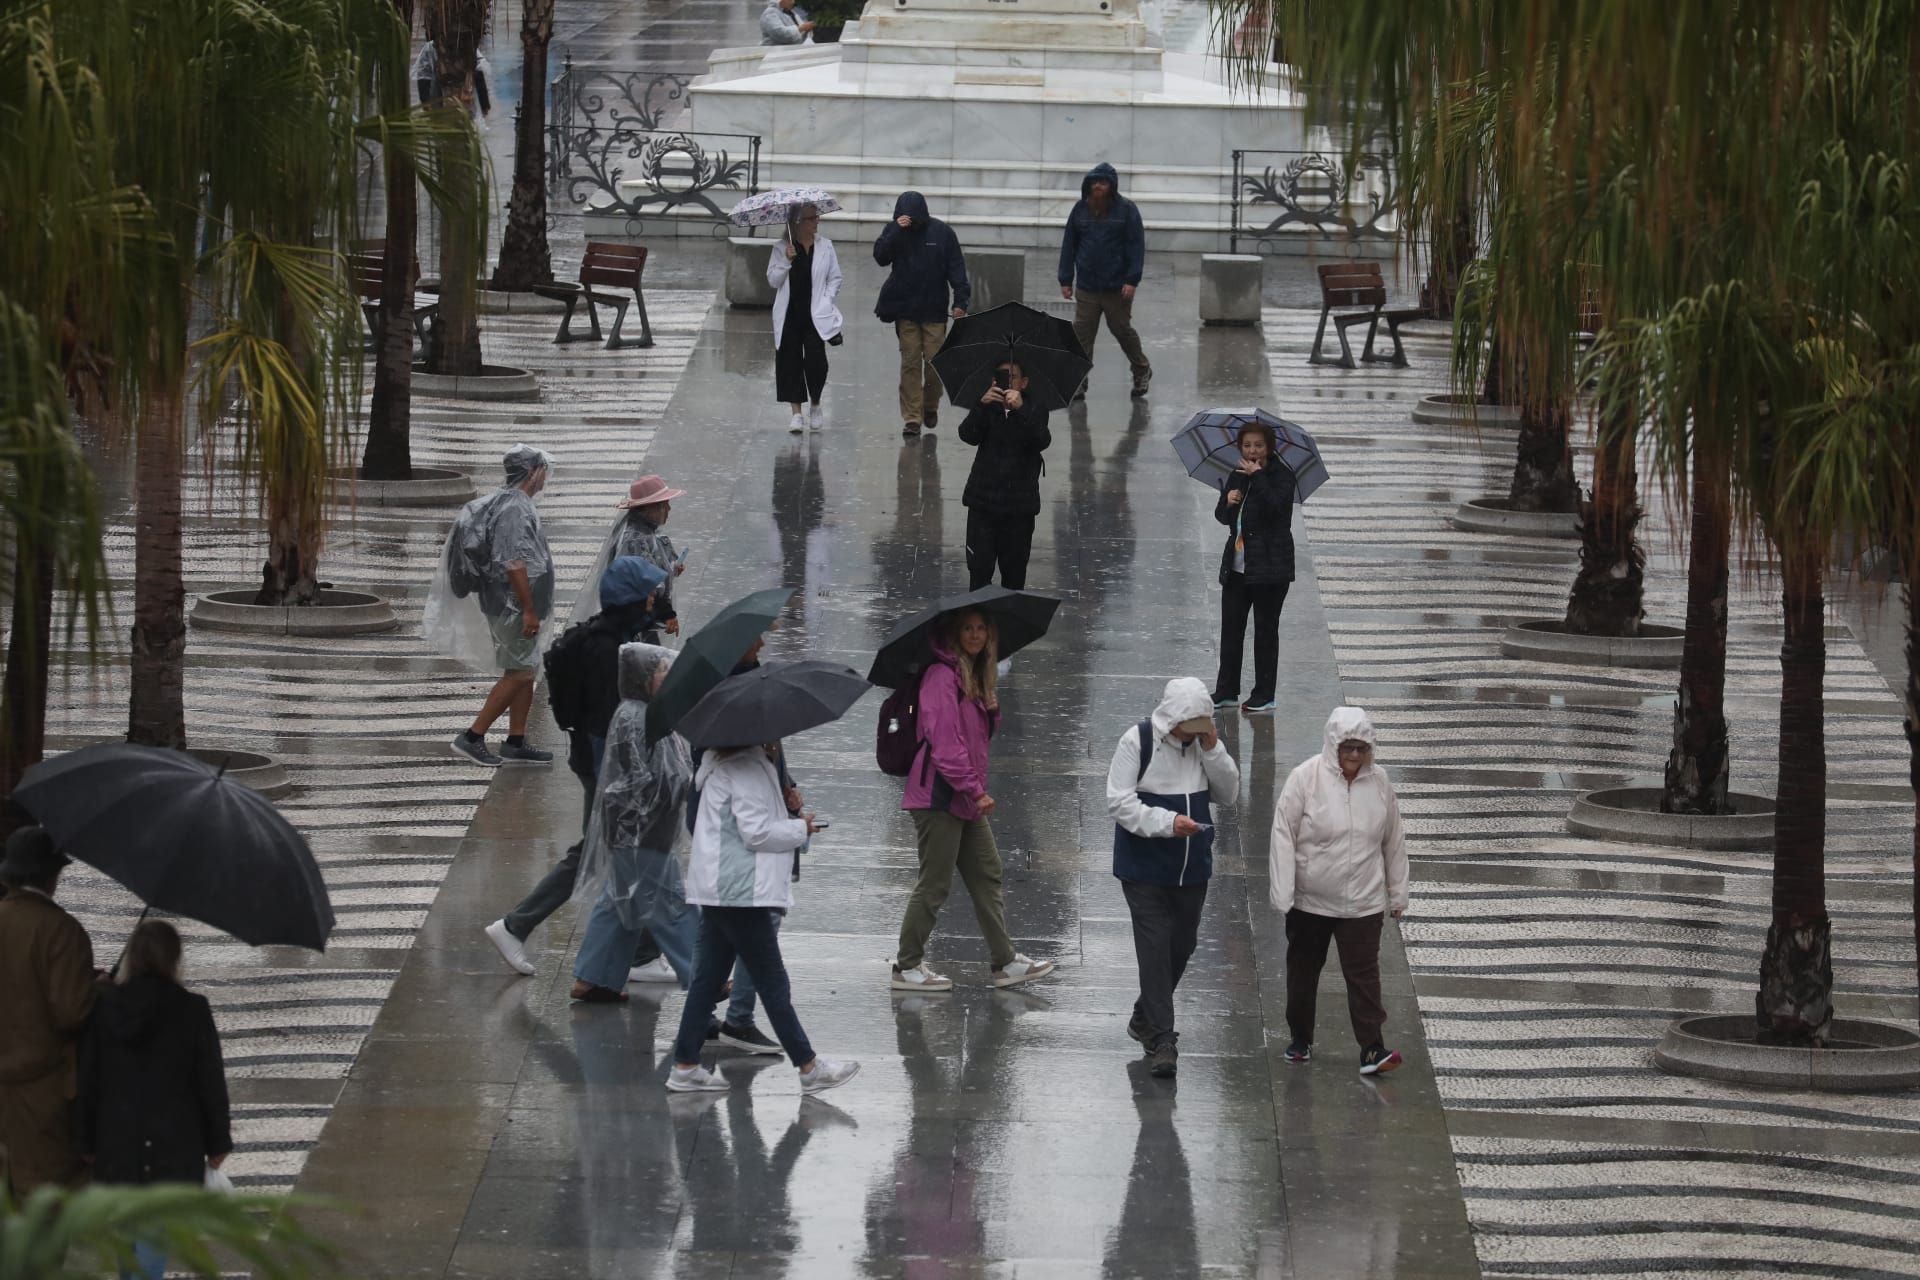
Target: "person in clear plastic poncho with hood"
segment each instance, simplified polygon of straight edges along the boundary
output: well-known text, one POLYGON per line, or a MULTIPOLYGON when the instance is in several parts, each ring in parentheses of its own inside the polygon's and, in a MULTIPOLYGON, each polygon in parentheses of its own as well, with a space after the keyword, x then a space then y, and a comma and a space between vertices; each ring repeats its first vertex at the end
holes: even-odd
POLYGON ((516 444, 503 458, 505 478, 500 488, 465 505, 445 541, 425 608, 425 635, 435 650, 473 666, 502 672, 470 727, 452 740, 452 750, 482 765, 552 762, 552 753, 529 746, 524 737, 539 664, 542 624, 551 612, 555 582, 554 565, 534 501, 551 476, 552 458, 544 450, 516 444), (509 718, 509 733, 499 753, 489 750, 484 738, 489 728, 504 712, 509 718))
POLYGON ((641 931, 649 928, 684 989, 692 978, 699 916, 686 902, 677 844, 684 836, 683 810, 694 780, 688 746, 674 733, 649 746, 646 737, 647 706, 673 662, 673 651, 647 643, 628 643, 619 652, 620 704, 608 729, 594 809, 574 893, 576 903, 592 903, 592 913, 574 967, 573 999, 591 1002, 624 1002, 628 972, 641 931))

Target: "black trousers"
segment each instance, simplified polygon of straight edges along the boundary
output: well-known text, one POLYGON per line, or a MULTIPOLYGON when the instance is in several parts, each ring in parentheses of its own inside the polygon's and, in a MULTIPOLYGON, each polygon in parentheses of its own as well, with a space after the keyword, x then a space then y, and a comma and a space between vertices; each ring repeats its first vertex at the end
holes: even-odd
POLYGON ((829 369, 825 343, 819 336, 810 318, 789 315, 783 330, 782 340, 777 350, 775 367, 777 400, 785 404, 818 403, 822 397, 829 369))
POLYGON ((966 555, 971 591, 991 583, 997 566, 1002 586, 1015 590, 1024 588, 1031 552, 1035 515, 995 515, 977 508, 969 508, 966 532, 966 555))
POLYGON ((1138 968, 1141 994, 1134 1007, 1134 1017, 1148 1027, 1148 1048, 1177 1040, 1174 1021, 1173 995, 1197 943, 1197 935, 1208 885, 1164 886, 1124 880, 1120 882, 1129 907, 1138 968))
POLYGON ((1385 1018, 1379 966, 1379 949, 1384 920, 1383 912, 1360 918, 1327 918, 1295 908, 1285 916, 1285 932, 1288 943, 1286 964, 1287 1022, 1294 1038, 1312 1043, 1317 1006, 1317 988, 1331 942, 1336 947, 1347 992, 1350 1024, 1361 1050, 1381 1044, 1385 1018))
POLYGON ((1243 661, 1245 632, 1250 611, 1254 617, 1254 683, 1248 700, 1258 703, 1272 700, 1275 696, 1279 650, 1278 623, 1290 584, 1248 584, 1240 573, 1229 573, 1223 585, 1220 648, 1220 667, 1214 690, 1215 702, 1238 698, 1243 661))

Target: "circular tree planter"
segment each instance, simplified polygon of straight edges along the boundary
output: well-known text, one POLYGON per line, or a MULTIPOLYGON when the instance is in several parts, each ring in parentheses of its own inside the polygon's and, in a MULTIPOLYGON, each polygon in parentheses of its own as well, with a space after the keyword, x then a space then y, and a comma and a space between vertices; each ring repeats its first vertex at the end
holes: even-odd
POLYGON ((271 757, 258 753, 220 748, 189 748, 186 753, 203 762, 224 770, 224 775, 271 799, 276 799, 291 793, 293 785, 284 767, 271 757))
POLYGON ((1815 1049, 1757 1044, 1754 1019, 1746 1015, 1708 1015, 1683 1019, 1670 1025, 1655 1051, 1655 1062, 1668 1073, 1744 1084, 1843 1092, 1911 1089, 1920 1085, 1920 1036, 1898 1025, 1858 1019, 1836 1019, 1831 1023, 1829 1045, 1815 1049))
POLYGON ((1662 813, 1658 810, 1662 792, 1658 787, 1624 787, 1587 792, 1577 797, 1567 818, 1568 827, 1574 834, 1602 840, 1710 850, 1771 850, 1774 842, 1774 801, 1766 797, 1742 793, 1729 794, 1735 813, 1713 816, 1662 813))
POLYGON ((369 480, 360 478, 354 468, 336 470, 333 474, 337 484, 336 498, 342 506, 350 502, 367 507, 421 507, 461 505, 474 497, 475 490, 470 476, 463 471, 415 466, 410 480, 369 480))
POLYGON ((1643 623, 1639 637, 1588 636, 1568 633, 1562 619, 1525 620, 1507 629, 1499 645, 1504 656, 1540 661, 1604 667, 1656 669, 1677 669, 1681 663, 1684 633, 1680 628, 1643 623))
POLYGON ((322 590, 317 604, 301 606, 253 604, 254 590, 246 589, 203 594, 195 597, 189 616, 191 625, 210 630, 296 636, 343 636, 390 631, 398 626, 398 619, 389 605, 378 596, 356 591, 322 590))
POLYGON ((1517 429, 1519 422, 1519 408, 1515 406, 1479 403, 1476 396, 1456 394, 1441 394, 1421 397, 1411 412, 1414 421, 1429 424, 1466 427, 1517 429))
POLYGON ((540 391, 537 375, 527 370, 504 366, 483 365, 481 374, 470 376, 441 375, 428 372, 417 363, 412 370, 411 389, 414 394, 430 397, 479 401, 526 401, 538 399, 540 391))
POLYGON ((1485 497, 1464 502, 1448 520, 1454 528, 1469 532, 1568 539, 1578 539, 1577 515, 1571 513, 1548 513, 1514 511, 1505 497, 1485 497))

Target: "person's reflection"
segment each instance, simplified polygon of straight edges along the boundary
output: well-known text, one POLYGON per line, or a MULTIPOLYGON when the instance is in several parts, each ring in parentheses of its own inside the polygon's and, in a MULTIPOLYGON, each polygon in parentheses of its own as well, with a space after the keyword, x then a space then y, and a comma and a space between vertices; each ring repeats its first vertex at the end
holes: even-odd
POLYGON ((775 456, 772 479, 771 510, 781 569, 781 585, 801 592, 801 609, 810 614, 817 592, 828 585, 827 538, 820 534, 826 502, 817 445, 797 439, 775 456))
POLYGON ((1179 1277, 1200 1275, 1200 1260, 1189 1167, 1174 1118, 1175 1104, 1171 1091, 1156 1088, 1142 1059, 1128 1064, 1140 1124, 1121 1214, 1105 1250, 1103 1274, 1108 1277, 1179 1277))
POLYGON ((830 1122, 850 1123, 841 1113, 819 1099, 806 1098, 778 1142, 769 1150, 761 1134, 755 1114, 752 1092, 741 1075, 772 1065, 776 1060, 762 1058, 729 1062, 728 1073, 735 1085, 725 1096, 725 1137, 717 1148, 702 1154, 700 1164, 707 1176, 688 1182, 691 1246, 694 1254, 739 1252, 766 1255, 767 1275, 785 1275, 785 1259, 800 1243, 790 1208, 790 1184, 797 1164, 814 1131, 830 1122))
POLYGON ((936 437, 910 439, 900 447, 897 458, 892 523, 875 529, 871 546, 875 576, 870 619, 875 643, 889 634, 902 616, 923 607, 940 593, 940 561, 945 551, 940 467, 936 437))

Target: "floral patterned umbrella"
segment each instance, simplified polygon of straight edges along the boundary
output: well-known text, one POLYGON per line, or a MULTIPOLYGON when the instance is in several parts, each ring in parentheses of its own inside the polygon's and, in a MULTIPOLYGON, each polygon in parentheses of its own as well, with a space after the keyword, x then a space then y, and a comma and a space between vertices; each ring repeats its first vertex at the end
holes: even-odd
POLYGON ((822 188, 811 186, 779 188, 744 198, 733 207, 729 215, 731 223, 742 226, 784 225, 787 220, 789 207, 810 204, 815 205, 822 214, 839 211, 841 207, 836 198, 822 188))

